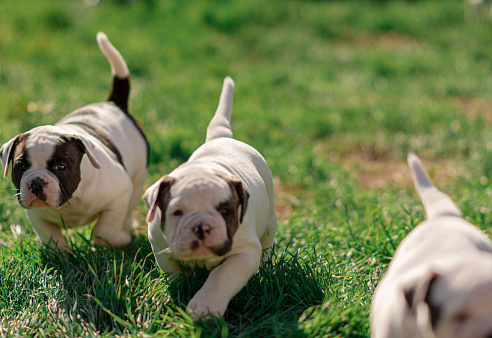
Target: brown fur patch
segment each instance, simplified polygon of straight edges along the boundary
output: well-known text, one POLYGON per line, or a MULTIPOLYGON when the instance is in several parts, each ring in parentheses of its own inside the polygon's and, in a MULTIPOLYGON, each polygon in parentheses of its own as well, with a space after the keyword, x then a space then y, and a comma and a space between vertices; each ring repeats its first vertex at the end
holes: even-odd
POLYGON ((131 78, 127 77, 122 79, 115 76, 113 80, 112 86, 108 100, 114 102, 126 115, 132 122, 138 130, 145 141, 147 149, 147 165, 149 164, 150 158, 150 146, 147 139, 145 132, 141 124, 134 116, 130 114, 130 110, 128 104, 130 92, 131 84, 131 78))
POLYGON ((66 124, 76 125, 81 127, 88 133, 99 140, 103 144, 115 155, 118 162, 125 168, 121 154, 117 148, 111 140, 107 136, 107 135, 96 127, 88 123, 84 122, 70 122, 66 124))
MULTIPOLYGON (((24 173, 30 166, 29 155, 26 149, 26 145, 28 136, 29 133, 19 134, 12 145, 7 163, 12 160, 12 170, 11 175, 12 181, 18 192, 20 188, 20 182, 24 173)), ((17 196, 20 198, 20 195, 17 196)))
POLYGON ((175 179, 169 176, 165 176, 159 187, 158 194, 156 198, 156 204, 154 208, 159 207, 162 213, 161 220, 161 230, 164 231, 165 224, 166 220, 166 211, 171 198, 170 190, 172 185, 175 181, 175 179))
POLYGON ((236 177, 232 175, 224 173, 220 171, 215 170, 216 174, 222 179, 228 183, 230 187, 235 200, 237 201, 237 208, 241 207, 241 214, 239 218, 239 223, 242 223, 244 216, 246 212, 248 203, 249 195, 248 191, 244 188, 241 181, 236 177))
POLYGON ((223 202, 216 207, 217 211, 220 213, 226 224, 228 238, 232 243, 232 239, 240 224, 238 212, 239 204, 237 193, 233 193, 233 198, 223 202))
POLYGON ((128 115, 128 103, 131 85, 130 82, 130 78, 128 77, 122 79, 115 76, 113 80, 112 86, 108 100, 113 102, 124 112, 128 115))
POLYGON ((47 162, 47 169, 51 171, 59 180, 60 194, 60 206, 70 199, 80 183, 81 175, 80 165, 85 151, 83 147, 78 139, 70 136, 61 136, 58 144, 55 148, 54 152, 47 162))

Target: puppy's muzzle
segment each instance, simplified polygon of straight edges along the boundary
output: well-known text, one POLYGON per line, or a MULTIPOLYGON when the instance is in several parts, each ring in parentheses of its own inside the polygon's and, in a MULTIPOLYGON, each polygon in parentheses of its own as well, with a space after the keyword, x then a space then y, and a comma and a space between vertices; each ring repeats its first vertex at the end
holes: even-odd
POLYGON ((31 180, 28 186, 30 191, 39 199, 42 201, 46 201, 47 200, 47 196, 44 192, 44 188, 47 184, 43 179, 39 178, 33 178, 35 179, 31 180))
POLYGON ((193 227, 193 232, 200 240, 204 240, 205 236, 209 234, 210 234, 211 228, 212 227, 208 224, 200 222, 193 227))
MULTIPOLYGON (((200 246, 200 241, 203 245, 203 241, 206 240, 207 236, 211 236, 213 230, 211 225, 207 223, 203 222, 199 222, 193 226, 192 230, 194 234, 198 240, 193 240, 191 243, 191 249, 194 250, 198 249, 200 246)), ((223 256, 224 255, 231 250, 232 244, 230 240, 226 240, 222 245, 218 245, 209 247, 210 250, 215 254, 219 256, 223 256)))

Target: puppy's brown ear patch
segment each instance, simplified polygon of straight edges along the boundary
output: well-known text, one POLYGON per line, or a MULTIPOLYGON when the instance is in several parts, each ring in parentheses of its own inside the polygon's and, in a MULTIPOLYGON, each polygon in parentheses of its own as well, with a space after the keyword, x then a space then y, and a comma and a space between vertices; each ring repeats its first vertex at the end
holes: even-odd
POLYGON ((243 187, 242 182, 238 180, 239 181, 231 181, 230 183, 232 188, 236 193, 237 198, 238 202, 238 207, 241 206, 241 212, 239 220, 239 223, 242 223, 247 209, 248 204, 249 194, 247 190, 243 187))
POLYGON ((91 149, 95 147, 94 146, 90 141, 79 135, 71 134, 64 134, 66 135, 62 135, 62 139, 73 141, 83 153, 85 153, 93 166, 97 169, 98 169, 102 168, 100 164, 94 155, 91 149))
POLYGON ((147 215, 147 222, 152 222, 155 217, 155 214, 158 206, 160 208, 162 216, 161 217, 161 229, 164 230, 165 220, 165 216, 167 207, 171 198, 170 190, 172 185, 175 181, 175 178, 166 175, 148 189, 144 195, 144 198, 149 208, 149 211, 147 215))
POLYGON ((226 181, 229 185, 232 191, 233 196, 237 203, 237 208, 241 207, 241 213, 239 219, 239 223, 242 223, 247 209, 248 203, 249 195, 248 191, 244 188, 242 183, 240 179, 235 176, 224 173, 219 171, 215 171, 218 176, 226 181))
POLYGON ((4 167, 4 179, 8 174, 9 168, 14 158, 14 154, 17 148, 21 148, 20 151, 24 151, 26 141, 28 134, 20 134, 16 136, 9 141, 4 144, 0 149, 0 155, 1 161, 4 167), (22 146, 19 145, 22 143, 22 146))
POLYGON ((440 275, 434 272, 431 272, 424 278, 420 280, 415 284, 408 287, 404 289, 404 296, 411 313, 416 316, 416 309, 419 303, 423 302, 426 303, 429 309, 430 319, 432 327, 434 328, 440 316, 440 308, 438 304, 434 304, 431 299, 432 290, 440 276, 440 275))

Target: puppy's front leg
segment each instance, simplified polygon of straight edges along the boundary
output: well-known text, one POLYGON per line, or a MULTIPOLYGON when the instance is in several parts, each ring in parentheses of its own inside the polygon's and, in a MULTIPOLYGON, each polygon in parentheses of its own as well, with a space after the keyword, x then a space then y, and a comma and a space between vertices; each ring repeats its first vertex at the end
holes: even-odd
POLYGON ((189 302, 188 306, 193 312, 192 316, 194 320, 209 314, 219 317, 223 316, 230 300, 245 286, 250 278, 259 268, 261 256, 261 246, 257 242, 257 247, 253 250, 237 254, 229 257, 220 265, 213 269, 205 283, 202 287, 189 302))
POLYGON ((127 244, 131 241, 130 231, 131 227, 131 217, 127 217, 128 198, 119 200, 120 203, 115 203, 108 209, 102 212, 94 227, 93 233, 93 237, 96 244, 104 246, 108 246, 108 244, 112 246, 117 247, 127 244))
POLYGON ((71 251, 68 246, 65 239, 62 234, 60 226, 54 223, 48 222, 39 218, 36 214, 31 213, 27 213, 30 222, 35 232, 42 242, 43 244, 48 245, 53 248, 57 248, 63 251, 71 251))

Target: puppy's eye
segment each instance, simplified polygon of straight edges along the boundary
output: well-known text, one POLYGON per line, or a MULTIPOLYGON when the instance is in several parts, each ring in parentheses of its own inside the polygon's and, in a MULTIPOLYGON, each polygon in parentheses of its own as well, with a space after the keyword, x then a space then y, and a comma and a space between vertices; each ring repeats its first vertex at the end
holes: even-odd
POLYGON ((173 216, 179 216, 183 215, 183 211, 179 209, 173 212, 173 216))
POLYGON ((28 166, 28 164, 25 160, 21 159, 20 159, 15 162, 15 170, 22 171, 23 171, 27 170, 28 166))
POLYGON ((64 171, 68 168, 67 167, 64 163, 57 163, 55 167, 56 170, 59 171, 64 171))
POLYGON ((218 209, 218 211, 222 216, 226 216, 230 214, 230 210, 228 208, 222 207, 218 209))
POLYGON ((459 323, 463 323, 467 321, 469 317, 469 314, 465 312, 462 312, 455 314, 453 318, 454 322, 459 323))

